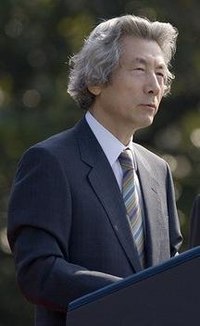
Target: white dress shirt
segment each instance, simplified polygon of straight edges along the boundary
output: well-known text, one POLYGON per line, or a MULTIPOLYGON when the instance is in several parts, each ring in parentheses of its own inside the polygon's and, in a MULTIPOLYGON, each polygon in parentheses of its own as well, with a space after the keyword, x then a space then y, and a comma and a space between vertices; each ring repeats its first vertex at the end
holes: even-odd
POLYGON ((95 119, 88 110, 85 116, 87 122, 103 150, 110 164, 115 176, 120 189, 122 191, 123 172, 118 158, 122 151, 128 148, 131 150, 132 156, 132 161, 134 169, 134 178, 140 206, 141 217, 143 221, 144 229, 145 231, 145 225, 144 204, 141 189, 137 173, 136 172, 137 167, 135 157, 132 139, 131 139, 130 143, 126 146, 120 142, 117 138, 95 119))
POLYGON ((132 138, 130 142, 127 147, 123 144, 110 132, 94 118, 90 112, 88 111, 86 114, 86 120, 98 141, 104 152, 111 166, 117 181, 120 189, 122 189, 122 182, 123 174, 121 166, 118 159, 119 155, 127 148, 131 150, 135 177, 136 185, 136 189, 137 187, 139 197, 141 198, 141 194, 140 190, 139 181, 136 172, 135 173, 136 167, 133 149, 132 138))

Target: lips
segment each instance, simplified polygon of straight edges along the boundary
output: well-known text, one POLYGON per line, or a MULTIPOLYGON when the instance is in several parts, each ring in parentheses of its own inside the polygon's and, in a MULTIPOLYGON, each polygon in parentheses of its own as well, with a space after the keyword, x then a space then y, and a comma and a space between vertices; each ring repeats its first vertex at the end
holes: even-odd
POLYGON ((156 105, 155 104, 147 103, 145 104, 141 104, 141 106, 146 107, 148 107, 156 110, 156 105))

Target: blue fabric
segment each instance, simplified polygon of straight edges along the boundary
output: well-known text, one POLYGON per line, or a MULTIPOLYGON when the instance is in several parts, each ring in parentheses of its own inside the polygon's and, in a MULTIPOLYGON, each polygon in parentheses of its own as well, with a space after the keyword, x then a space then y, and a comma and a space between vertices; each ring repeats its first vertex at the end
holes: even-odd
POLYGON ((195 247, 200 245, 200 194, 197 194, 195 198, 193 203, 190 215, 189 228, 189 248, 195 247))
POLYGON ((98 290, 91 293, 71 302, 69 306, 69 311, 75 310, 84 305, 100 299, 115 292, 130 286, 131 285, 141 281, 168 270, 185 263, 196 258, 200 257, 200 246, 195 248, 194 248, 172 258, 165 262, 154 267, 151 267, 132 276, 127 277, 126 279, 98 290))
MULTIPOLYGON (((8 238, 15 260, 18 283, 25 297, 36 305, 36 326, 64 325, 68 304, 79 297, 125 278, 141 270, 128 221, 124 204, 116 179, 106 157, 84 118, 73 128, 52 137, 28 149, 20 161, 12 189, 9 206, 8 223, 8 238)), ((140 146, 134 145, 138 168, 138 173, 145 205, 145 237, 148 244, 147 251, 147 266, 152 266, 165 261, 176 253, 181 243, 181 238, 175 203, 173 188, 171 177, 167 164, 157 156, 140 146)))

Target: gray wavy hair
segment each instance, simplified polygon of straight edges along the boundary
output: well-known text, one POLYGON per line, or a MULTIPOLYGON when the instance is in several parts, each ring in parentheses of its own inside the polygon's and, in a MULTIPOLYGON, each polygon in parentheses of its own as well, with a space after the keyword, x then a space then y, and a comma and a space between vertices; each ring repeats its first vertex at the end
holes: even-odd
POLYGON ((156 21, 152 22, 145 18, 131 15, 126 15, 116 18, 110 19, 99 24, 91 33, 85 41, 81 51, 69 59, 70 72, 69 77, 68 92, 81 108, 85 109, 89 109, 95 100, 95 95, 90 92, 87 87, 91 86, 104 85, 109 82, 113 71, 119 63, 120 57, 122 53, 121 39, 126 36, 131 36, 156 41, 162 50, 167 67, 167 77, 165 83, 165 95, 167 95, 170 91, 172 80, 174 76, 169 70, 170 62, 176 50, 176 41, 178 33, 177 29, 169 23, 164 23, 156 21))

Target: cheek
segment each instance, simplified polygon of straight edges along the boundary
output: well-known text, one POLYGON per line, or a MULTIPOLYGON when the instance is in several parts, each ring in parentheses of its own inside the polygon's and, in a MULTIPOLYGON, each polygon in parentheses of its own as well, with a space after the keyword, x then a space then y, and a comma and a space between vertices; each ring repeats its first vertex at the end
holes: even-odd
POLYGON ((161 94, 158 98, 158 103, 159 105, 163 97, 163 94, 161 94))

